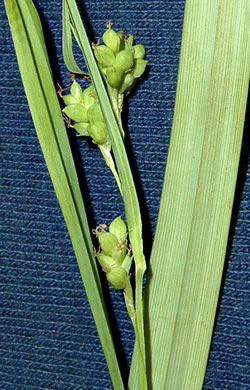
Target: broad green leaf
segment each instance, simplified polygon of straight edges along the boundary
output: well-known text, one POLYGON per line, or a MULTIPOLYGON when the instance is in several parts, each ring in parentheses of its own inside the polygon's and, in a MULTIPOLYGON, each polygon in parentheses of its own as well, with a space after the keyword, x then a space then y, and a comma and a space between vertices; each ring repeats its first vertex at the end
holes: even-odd
MULTIPOLYGON (((235 0, 193 0, 186 3, 176 101, 171 139, 156 231, 150 263, 150 269, 145 296, 147 346, 148 368, 151 384, 149 389, 160 390, 198 390, 202 388, 212 334, 225 256, 240 154, 249 80, 250 60, 249 24, 250 20, 250 4, 248 0, 239 0, 236 5, 235 0)), ((136 361, 134 360, 131 372, 129 389, 136 390, 136 361)))
POLYGON ((66 131, 54 85, 49 64, 39 17, 31 0, 5 0, 5 4, 24 87, 40 143, 56 194, 64 216, 78 263, 81 274, 97 328, 105 354, 115 389, 124 389, 111 336, 95 260, 92 254, 92 245, 87 220, 74 164, 66 131))

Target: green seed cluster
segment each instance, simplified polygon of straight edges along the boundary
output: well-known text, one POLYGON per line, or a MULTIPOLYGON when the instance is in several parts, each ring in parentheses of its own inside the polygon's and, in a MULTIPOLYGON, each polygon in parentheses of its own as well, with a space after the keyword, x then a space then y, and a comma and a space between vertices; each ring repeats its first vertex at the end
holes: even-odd
POLYGON ((145 53, 145 47, 141 44, 133 45, 133 37, 131 34, 127 39, 119 32, 114 31, 110 26, 102 36, 104 44, 94 46, 94 53, 99 66, 107 82, 111 87, 116 89, 119 93, 123 93, 126 91, 131 89, 135 84, 138 78, 144 73, 147 63, 144 59, 145 53))
POLYGON ((75 122, 71 127, 75 128, 79 135, 84 136, 90 136, 96 144, 101 145, 108 144, 108 135, 100 105, 93 86, 92 84, 83 91, 81 87, 75 80, 70 89, 70 94, 65 95, 61 96, 66 106, 62 111, 69 118, 75 122))
POLYGON ((103 270, 106 274, 107 279, 114 289, 125 289, 129 280, 129 273, 131 265, 132 259, 128 251, 127 230, 126 226, 121 217, 119 216, 112 221, 109 227, 109 231, 105 231, 102 229, 96 228, 95 233, 97 236, 101 250, 96 254, 98 260, 103 270))

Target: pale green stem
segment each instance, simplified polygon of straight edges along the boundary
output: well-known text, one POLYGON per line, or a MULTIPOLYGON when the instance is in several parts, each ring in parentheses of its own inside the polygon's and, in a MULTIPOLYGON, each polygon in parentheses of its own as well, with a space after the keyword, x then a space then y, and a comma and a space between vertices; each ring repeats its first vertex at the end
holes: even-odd
POLYGON ((136 323, 136 315, 135 311, 133 295, 133 292, 130 281, 129 279, 126 287, 124 290, 124 298, 127 310, 132 323, 134 328, 135 332, 137 332, 136 323))
POLYGON ((123 139, 125 138, 125 133, 123 129, 121 117, 121 113, 123 104, 123 94, 119 94, 116 89, 112 88, 107 84, 106 83, 107 87, 108 94, 109 96, 113 111, 117 120, 118 125, 123 139))

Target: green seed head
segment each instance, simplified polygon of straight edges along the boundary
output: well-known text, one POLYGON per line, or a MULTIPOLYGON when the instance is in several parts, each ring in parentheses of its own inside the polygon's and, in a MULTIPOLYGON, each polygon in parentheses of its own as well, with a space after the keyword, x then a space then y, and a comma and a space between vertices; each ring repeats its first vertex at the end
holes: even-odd
POLYGON ((119 34, 111 28, 108 28, 104 33, 102 37, 104 42, 106 46, 110 48, 115 54, 119 52, 120 48, 121 39, 119 34))
POLYGON ((120 51, 125 49, 125 41, 124 36, 122 32, 123 31, 119 31, 117 34, 119 35, 120 41, 120 51))
POLYGON ((63 99, 64 103, 66 106, 69 105, 76 103, 79 103, 79 101, 75 98, 74 97, 72 94, 67 94, 63 96, 60 97, 63 99))
POLYGON ((87 111, 87 113, 88 119, 90 123, 103 122, 104 122, 104 120, 100 105, 98 102, 96 102, 90 106, 87 111))
POLYGON ((99 263, 104 271, 105 272, 106 272, 110 271, 111 267, 113 267, 117 264, 113 261, 115 260, 111 257, 106 255, 102 252, 103 253, 97 253, 96 257, 97 257, 99 263))
POLYGON ((116 236, 119 242, 125 240, 127 235, 127 230, 126 225, 123 221, 120 215, 112 221, 109 227, 109 232, 116 236))
POLYGON ((103 145, 106 144, 108 135, 107 132, 106 126, 105 126, 104 122, 94 122, 96 123, 89 124, 88 128, 87 126, 88 135, 92 138, 95 143, 99 145, 103 145))
POLYGON ((127 39, 125 41, 125 48, 127 49, 131 49, 133 46, 133 42, 134 38, 133 35, 129 35, 127 39))
POLYGON ((86 88, 83 92, 84 105, 86 108, 87 109, 93 104, 94 104, 97 99, 97 98, 94 87, 95 86, 91 85, 90 86, 86 88))
POLYGON ((123 93, 128 90, 132 89, 133 85, 134 87, 135 79, 132 73, 133 72, 128 72, 130 73, 126 74, 124 81, 121 88, 119 92, 122 93, 123 93))
POLYGON ((106 75, 108 84, 112 87, 118 89, 120 88, 122 82, 124 77, 124 73, 121 69, 115 68, 112 66, 113 67, 108 67, 106 70, 106 75))
POLYGON ((136 44, 138 45, 133 46, 134 50, 134 55, 135 59, 143 59, 145 55, 145 46, 141 44, 136 44))
POLYGON ((127 254, 124 259, 122 263, 122 267, 125 269, 128 274, 129 274, 132 263, 132 257, 128 254, 127 254))
POLYGON ((112 287, 116 289, 123 289, 126 287, 128 280, 128 275, 125 269, 120 266, 115 266, 117 267, 112 267, 110 271, 106 273, 107 280, 111 283, 112 287))
POLYGON ((137 78, 139 78, 144 73, 146 66, 148 62, 145 60, 141 59, 137 59, 135 62, 132 72, 134 77, 137 78))
POLYGON ((76 122, 86 122, 88 121, 87 112, 86 108, 81 104, 77 103, 72 104, 67 106, 62 110, 68 117, 76 122))
POLYGON ((98 236, 99 243, 101 248, 107 255, 112 256, 113 252, 117 249, 119 242, 116 236, 113 234, 109 232, 101 232, 98 236))
POLYGON ((83 103, 82 89, 80 85, 80 84, 75 81, 74 80, 71 86, 70 91, 72 95, 77 101, 79 103, 83 103))
MULTIPOLYGON (((122 265, 127 253, 127 239, 122 245, 122 247, 118 249, 114 251, 112 256, 115 261, 117 265, 122 265)), ((119 246, 120 247, 120 243, 119 246)))
POLYGON ((85 122, 78 122, 80 123, 76 123, 73 125, 71 126, 78 132, 78 136, 89 136, 88 132, 87 128, 88 130, 89 123, 85 122))
POLYGON ((97 60, 99 64, 105 67, 113 65, 115 61, 115 56, 111 48, 108 47, 104 45, 99 45, 94 47, 94 53, 97 60))
POLYGON ((132 68, 134 61, 134 55, 133 50, 121 50, 117 55, 115 59, 114 66, 114 67, 119 69, 125 72, 132 68))

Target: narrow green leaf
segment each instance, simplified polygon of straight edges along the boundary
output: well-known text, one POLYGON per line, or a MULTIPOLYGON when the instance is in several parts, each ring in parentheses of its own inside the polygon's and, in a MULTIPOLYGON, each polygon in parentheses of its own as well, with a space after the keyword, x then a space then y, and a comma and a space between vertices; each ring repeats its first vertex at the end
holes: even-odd
POLYGON ((64 61, 70 72, 78 74, 86 74, 80 68, 77 64, 74 58, 72 44, 72 35, 71 26, 69 22, 69 11, 67 6, 65 6, 65 2, 63 0, 62 7, 62 16, 63 14, 62 21, 63 29, 62 44, 64 61))
MULTIPOLYGON (((186 5, 176 101, 170 146, 155 238, 150 263, 150 273, 145 298, 147 314, 146 334, 150 335, 148 342, 149 371, 151 378, 150 389, 165 390, 200 390, 203 383, 211 339, 225 255, 239 161, 248 88, 250 63, 250 46, 249 37, 250 5, 248 0, 233 1, 207 0, 186 1, 186 5)), ((130 389, 136 389, 136 363, 134 360, 130 378, 130 389)))
POLYGON ((107 361, 115 390, 124 389, 109 327, 95 260, 92 254, 92 245, 87 220, 72 156, 65 127, 52 78, 39 17, 31 0, 5 0, 5 4, 16 52, 21 75, 33 119, 44 156, 55 190, 60 205, 65 219, 86 291, 107 361))
POLYGON ((124 203, 129 235, 133 251, 134 259, 136 267, 136 290, 135 294, 136 310, 137 338, 139 341, 139 348, 137 350, 137 361, 139 368, 139 374, 138 376, 141 389, 146 390, 147 388, 145 372, 145 355, 144 332, 142 301, 142 290, 143 276, 146 266, 143 250, 142 235, 142 228, 140 210, 134 183, 120 129, 114 114, 101 76, 88 40, 88 38, 79 14, 75 1, 63 0, 65 9, 68 6, 70 21, 73 33, 78 44, 83 53, 85 61, 96 90, 110 138, 121 183, 123 198, 124 203))
MULTIPOLYGON (((107 93, 98 68, 83 25, 77 8, 75 2, 64 0, 64 3, 67 3, 71 20, 74 35, 84 55, 85 61, 90 72, 91 78, 94 83, 103 112, 110 135, 117 165, 121 180, 123 190, 127 221, 131 240, 135 241, 140 243, 139 246, 141 246, 141 220, 138 201, 128 160, 123 141, 121 137, 119 129, 107 95, 107 93), (136 240, 132 238, 136 236, 136 240)), ((133 251, 136 249, 133 245, 133 251)), ((64 5, 64 9, 68 9, 64 5)))

